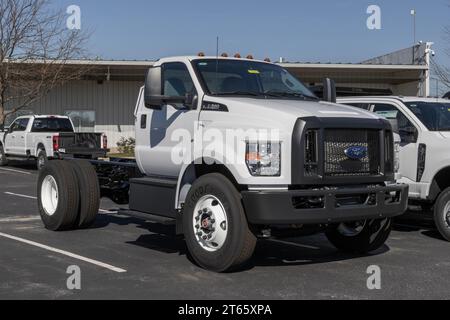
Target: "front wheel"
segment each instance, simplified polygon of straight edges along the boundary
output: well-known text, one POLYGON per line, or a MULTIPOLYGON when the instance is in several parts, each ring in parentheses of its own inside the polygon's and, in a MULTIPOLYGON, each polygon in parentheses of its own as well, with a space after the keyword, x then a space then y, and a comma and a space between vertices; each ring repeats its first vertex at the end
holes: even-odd
POLYGON ((363 254, 377 250, 384 245, 390 234, 392 229, 392 219, 381 219, 379 220, 370 220, 348 223, 343 223, 331 227, 327 230, 326 235, 330 242, 338 249, 345 252, 363 254))
POLYGON ((0 166, 6 166, 8 162, 6 156, 3 146, 3 145, 0 144, 0 166))
POLYGON ((448 188, 442 192, 438 198, 434 207, 434 219, 437 227, 440 233, 446 240, 450 241, 450 188, 448 188))
POLYGON ((244 265, 253 255, 256 244, 256 238, 249 229, 245 213, 241 201, 240 195, 232 183, 225 176, 218 174, 208 174, 198 179, 193 185, 188 195, 183 211, 183 228, 188 249, 191 255, 198 265, 206 269, 217 272, 224 272, 237 269, 244 265))

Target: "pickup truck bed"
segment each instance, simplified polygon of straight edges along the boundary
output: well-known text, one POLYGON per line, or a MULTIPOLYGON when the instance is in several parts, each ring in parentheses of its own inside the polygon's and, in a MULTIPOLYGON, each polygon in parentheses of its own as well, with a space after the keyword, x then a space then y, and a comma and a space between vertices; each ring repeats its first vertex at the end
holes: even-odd
POLYGON ((7 131, 0 132, 0 165, 6 165, 8 160, 24 160, 37 159, 38 167, 40 170, 48 159, 60 159, 68 157, 74 158, 97 159, 101 157, 105 157, 107 152, 107 143, 106 136, 101 133, 75 133, 72 122, 68 117, 54 116, 24 116, 16 119, 7 131))

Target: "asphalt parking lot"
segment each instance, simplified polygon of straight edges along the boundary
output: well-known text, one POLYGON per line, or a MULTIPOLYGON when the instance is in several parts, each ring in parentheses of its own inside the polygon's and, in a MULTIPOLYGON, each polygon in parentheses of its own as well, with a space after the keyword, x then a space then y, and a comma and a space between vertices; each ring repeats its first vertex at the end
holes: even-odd
POLYGON ((251 267, 239 273, 216 274, 205 271, 193 265, 187 257, 184 242, 171 236, 174 228, 115 214, 117 206, 108 201, 103 201, 100 213, 94 227, 88 230, 59 233, 44 230, 38 214, 36 195, 37 172, 28 166, 11 166, 0 169, 0 299, 278 299, 450 299, 450 244, 442 240, 429 221, 421 221, 411 214, 399 221, 386 246, 369 256, 351 256, 340 253, 328 243, 323 235, 294 239, 260 241, 251 267), (367 268, 373 265, 379 266, 381 270, 381 290, 368 290, 367 285, 367 268), (81 269, 81 290, 69 290, 67 286, 67 267, 76 265, 81 269))

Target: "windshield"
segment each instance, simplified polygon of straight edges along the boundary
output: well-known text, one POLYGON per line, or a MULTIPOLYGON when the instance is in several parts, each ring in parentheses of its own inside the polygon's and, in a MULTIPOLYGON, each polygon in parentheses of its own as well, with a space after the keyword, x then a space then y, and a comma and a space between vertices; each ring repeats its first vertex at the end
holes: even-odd
POLYGON ((32 129, 32 132, 74 132, 72 125, 69 119, 65 118, 38 118, 34 120, 34 121, 32 129))
POLYGON ((416 102, 404 103, 425 126, 431 131, 450 131, 450 103, 416 102))
POLYGON ((194 66, 199 74, 208 94, 220 96, 226 95, 233 96, 253 96, 269 98, 310 99, 319 100, 309 89, 286 70, 276 65, 254 61, 238 60, 214 59, 194 60, 194 66))

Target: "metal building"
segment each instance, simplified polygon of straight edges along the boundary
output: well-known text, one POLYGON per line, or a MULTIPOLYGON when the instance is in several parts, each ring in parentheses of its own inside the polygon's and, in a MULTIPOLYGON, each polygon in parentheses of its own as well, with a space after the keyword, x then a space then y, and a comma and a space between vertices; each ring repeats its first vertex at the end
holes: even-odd
MULTIPOLYGON (((88 131, 105 132, 108 136, 110 146, 114 147, 121 137, 134 137, 134 118, 133 114, 139 89, 143 84, 145 74, 147 69, 154 64, 150 61, 71 61, 70 65, 75 66, 83 64, 88 64, 92 67, 83 80, 74 81, 54 90, 43 99, 21 111, 21 113, 51 114, 70 115, 78 131, 88 131)), ((430 90, 430 80, 429 57, 432 52, 430 43, 424 43, 413 47, 355 64, 284 62, 280 64, 307 84, 320 89, 320 85, 325 77, 333 78, 337 82, 338 95, 387 94, 423 96, 429 96, 430 90)))

